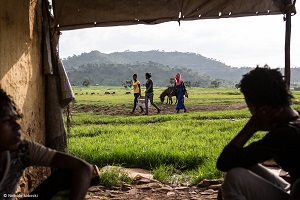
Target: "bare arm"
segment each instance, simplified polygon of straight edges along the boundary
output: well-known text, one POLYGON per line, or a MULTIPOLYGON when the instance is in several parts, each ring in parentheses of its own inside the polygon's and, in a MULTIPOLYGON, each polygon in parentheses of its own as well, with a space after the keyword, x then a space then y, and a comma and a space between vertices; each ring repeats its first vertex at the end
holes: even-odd
POLYGON ((141 89, 140 84, 138 84, 139 92, 140 97, 141 95, 141 89))
POLYGON ((247 123, 239 133, 231 140, 229 144, 225 146, 217 161, 217 168, 222 171, 228 171, 234 167, 241 166, 249 166, 249 160, 251 164, 251 161, 246 158, 241 157, 243 150, 244 146, 247 142, 253 135, 256 131, 273 131, 279 121, 280 124, 281 112, 282 114, 282 108, 277 108, 266 107, 259 109, 255 112, 247 123))
POLYGON ((75 200, 80 200, 84 199, 85 196, 88 189, 90 185, 92 174, 92 165, 83 160, 80 159, 68 154, 61 152, 57 152, 53 158, 52 163, 51 161, 51 166, 54 167, 70 170, 72 175, 71 180, 72 183, 71 188, 70 199, 75 200))
POLYGON ((234 144, 236 146, 240 148, 242 148, 248 140, 252 137, 255 132, 260 131, 270 131, 276 124, 276 119, 282 111, 284 109, 278 108, 266 107, 262 107, 254 113, 250 119, 240 132, 239 132, 237 136, 233 138, 230 144, 234 144))
POLYGON ((248 140, 252 137, 254 133, 258 131, 252 124, 250 119, 248 122, 238 134, 233 138, 229 144, 233 144, 238 147, 241 148, 245 145, 248 140))

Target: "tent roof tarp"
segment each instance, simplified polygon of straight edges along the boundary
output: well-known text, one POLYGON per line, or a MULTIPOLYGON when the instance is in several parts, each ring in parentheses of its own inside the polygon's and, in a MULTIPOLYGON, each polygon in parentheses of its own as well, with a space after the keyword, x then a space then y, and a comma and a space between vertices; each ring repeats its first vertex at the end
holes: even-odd
POLYGON ((292 3, 294 0, 52 0, 53 6, 54 17, 60 30, 68 30, 92 27, 115 26, 121 25, 144 24, 156 24, 169 21, 207 19, 262 15, 283 14, 287 5, 292 3))

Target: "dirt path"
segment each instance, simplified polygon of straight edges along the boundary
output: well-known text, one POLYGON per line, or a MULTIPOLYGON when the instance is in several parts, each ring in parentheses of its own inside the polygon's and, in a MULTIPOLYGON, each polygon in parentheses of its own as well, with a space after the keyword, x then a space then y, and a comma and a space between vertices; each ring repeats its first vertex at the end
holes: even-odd
POLYGON ((87 195, 85 199, 87 200, 112 199, 117 200, 121 199, 134 200, 170 200, 168 199, 175 200, 185 200, 189 199, 196 200, 216 200, 218 192, 219 185, 214 185, 210 187, 201 187, 197 186, 185 187, 173 187, 166 185, 164 185, 158 182, 154 182, 150 183, 146 183, 133 185, 124 185, 122 188, 106 189, 102 186, 94 186, 90 188, 87 195))
MULTIPOLYGON (((72 108, 72 112, 90 112, 109 115, 141 115, 144 113, 140 113, 139 107, 134 114, 130 114, 131 108, 132 110, 132 105, 127 105, 123 104, 125 105, 107 106, 95 107, 91 106, 87 106, 83 108, 72 108)), ((244 103, 237 103, 235 104, 218 104, 196 105, 191 105, 187 106, 187 112, 195 112, 208 111, 229 110, 238 110, 246 108, 246 104, 244 103)), ((177 105, 163 104, 156 104, 160 107, 161 111, 161 114, 169 114, 176 113, 175 106, 177 105)), ((155 108, 151 107, 149 109, 149 115, 154 115, 157 113, 156 112, 155 108)), ((182 112, 184 111, 179 111, 182 112)))
POLYGON ((167 199, 176 200, 185 200, 189 199, 196 200, 205 200, 212 199, 217 200, 218 192, 222 182, 222 180, 203 180, 198 184, 194 186, 174 186, 163 184, 158 181, 153 179, 149 171, 143 169, 133 168, 124 168, 123 170, 134 180, 132 184, 125 184, 120 187, 114 187, 109 189, 102 186, 96 183, 95 186, 90 187, 85 199, 87 200, 112 199, 117 200, 121 199, 134 200, 169 200, 167 199))
MULTIPOLYGON (((113 200, 124 200, 122 199, 131 200, 219 200, 220 196, 218 196, 219 190, 221 186, 223 180, 203 180, 196 185, 187 187, 185 186, 172 186, 163 184, 148 177, 151 176, 149 171, 143 169, 139 169, 135 168, 131 169, 125 168, 125 169, 129 176, 133 178, 134 182, 131 184, 125 184, 121 187, 117 187, 109 189, 105 188, 102 186, 98 185, 90 187, 85 199, 88 200, 97 200, 101 199, 104 200, 108 199, 113 200)), ((288 181, 290 181, 287 173, 283 173, 281 169, 272 161, 269 161, 262 163, 267 167, 274 173, 288 181)))

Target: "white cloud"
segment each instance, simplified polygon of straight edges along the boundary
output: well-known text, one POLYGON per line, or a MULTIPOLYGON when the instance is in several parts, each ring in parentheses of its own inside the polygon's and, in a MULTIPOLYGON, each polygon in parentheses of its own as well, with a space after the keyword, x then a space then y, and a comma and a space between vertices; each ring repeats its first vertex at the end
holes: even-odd
MULTIPOLYGON (((254 67, 258 64, 263 65, 266 63, 273 67, 284 67, 285 23, 282 15, 270 16, 246 17, 237 18, 189 21, 182 21, 180 27, 176 21, 155 25, 139 25, 110 27, 92 28, 69 31, 64 31, 60 39, 60 54, 62 58, 87 52, 94 50, 98 50, 103 53, 120 52, 127 50, 136 51, 161 50, 168 51, 193 52, 198 53, 206 57, 213 58, 234 67, 247 66, 254 67)), ((300 67, 300 26, 300 17, 296 14, 292 19, 291 58, 291 67, 297 66, 300 67)))

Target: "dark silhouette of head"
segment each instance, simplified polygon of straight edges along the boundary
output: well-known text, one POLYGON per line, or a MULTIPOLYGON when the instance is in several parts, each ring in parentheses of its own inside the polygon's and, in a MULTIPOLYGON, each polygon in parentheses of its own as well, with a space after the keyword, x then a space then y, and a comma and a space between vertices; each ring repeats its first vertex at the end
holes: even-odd
POLYGON ((21 114, 19 114, 17 110, 14 102, 12 101, 10 96, 4 91, 0 88, 0 117, 5 117, 7 106, 9 104, 11 104, 13 108, 16 112, 18 116, 18 118, 21 118, 22 117, 21 114))
POLYGON ((244 75, 238 86, 243 94, 246 102, 250 102, 258 107, 267 105, 270 106, 288 106, 291 104, 291 100, 294 96, 289 91, 283 76, 278 69, 273 69, 269 68, 266 64, 263 68, 258 66, 252 70, 248 73, 244 75))
POLYGON ((133 78, 136 82, 137 78, 137 74, 133 74, 133 78))
POLYGON ((148 71, 145 75, 145 76, 147 79, 152 77, 151 73, 148 73, 148 71))

